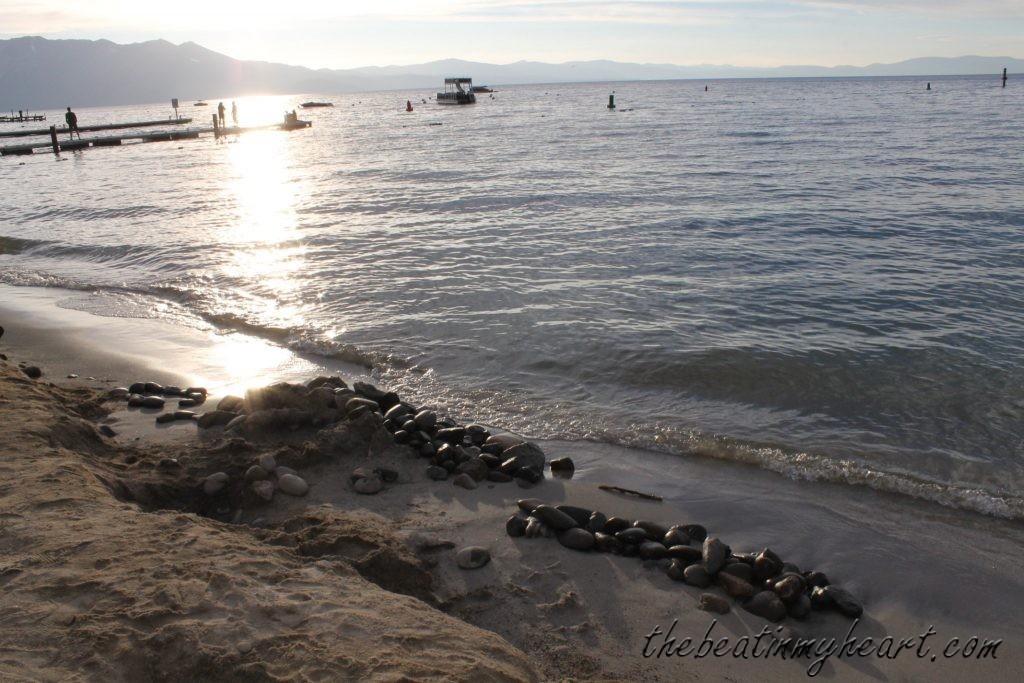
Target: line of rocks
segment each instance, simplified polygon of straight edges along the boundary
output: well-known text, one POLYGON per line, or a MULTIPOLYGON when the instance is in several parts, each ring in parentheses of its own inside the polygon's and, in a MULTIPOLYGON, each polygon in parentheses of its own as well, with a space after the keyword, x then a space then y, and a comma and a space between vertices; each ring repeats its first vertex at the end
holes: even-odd
MULTIPOLYGON (((861 604, 850 592, 830 583, 825 574, 819 571, 803 571, 795 565, 784 561, 768 547, 757 553, 735 553, 717 537, 709 537, 706 528, 699 524, 679 524, 667 527, 651 521, 609 517, 600 512, 569 505, 549 505, 538 499, 517 500, 518 512, 506 520, 506 533, 512 537, 554 537, 565 547, 579 551, 597 551, 658 562, 663 565, 669 578, 700 588, 707 588, 714 583, 743 606, 745 610, 774 622, 780 621, 787 616, 803 620, 815 609, 833 609, 851 618, 859 618, 864 610, 861 604)), ((729 612, 729 604, 713 593, 701 595, 701 608, 722 613, 729 612)))
POLYGON ((158 410, 164 409, 170 399, 177 398, 177 410, 162 413, 156 416, 155 423, 162 424, 177 421, 187 421, 196 420, 198 416, 195 412, 186 409, 205 404, 208 393, 205 387, 189 387, 184 389, 176 386, 163 386, 155 382, 136 382, 127 387, 118 387, 108 391, 108 397, 114 400, 126 400, 128 407, 133 407, 158 410))
MULTIPOLYGON (((305 496, 309 489, 308 483, 293 469, 277 464, 273 454, 265 453, 244 472, 243 479, 245 493, 253 504, 262 504, 269 503, 277 491, 292 496, 305 496)), ((226 490, 233 483, 228 473, 221 471, 208 475, 203 481, 202 488, 205 495, 213 497, 226 490)))

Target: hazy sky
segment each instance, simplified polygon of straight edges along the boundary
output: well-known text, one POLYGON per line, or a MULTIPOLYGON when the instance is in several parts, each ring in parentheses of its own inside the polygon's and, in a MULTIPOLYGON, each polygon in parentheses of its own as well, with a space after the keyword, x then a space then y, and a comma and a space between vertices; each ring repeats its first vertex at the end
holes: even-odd
POLYGON ((607 58, 620 61, 689 64, 711 63, 749 66, 866 64, 926 56, 982 55, 1024 57, 1024 0, 640 0, 601 2, 582 0, 283 0, 173 0, 153 3, 148 0, 0 0, 0 37, 39 35, 50 38, 106 38, 122 43, 164 38, 178 44, 190 40, 233 57, 330 68, 415 63, 451 57, 495 63, 531 60, 554 62, 607 58))

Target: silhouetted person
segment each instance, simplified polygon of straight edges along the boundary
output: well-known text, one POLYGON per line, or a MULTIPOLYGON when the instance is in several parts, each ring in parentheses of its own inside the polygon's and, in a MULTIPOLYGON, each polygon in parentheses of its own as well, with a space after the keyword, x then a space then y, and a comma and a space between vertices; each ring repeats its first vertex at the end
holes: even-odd
POLYGON ((65 115, 65 119, 69 132, 69 139, 73 139, 75 133, 77 133, 80 140, 80 132, 78 129, 78 122, 77 115, 72 111, 70 107, 67 107, 67 111, 65 115))
POLYGON ((218 113, 219 124, 222 129, 225 125, 225 112, 226 110, 223 102, 221 101, 218 105, 217 109, 218 113))
POLYGON ((235 101, 233 101, 231 110, 234 127, 238 127, 238 110, 237 105, 235 101))
POLYGON ((406 109, 407 112, 413 112, 414 110, 410 100, 407 100, 406 109))
POLYGON ((931 86, 929 81, 927 84, 926 90, 931 90, 931 86))

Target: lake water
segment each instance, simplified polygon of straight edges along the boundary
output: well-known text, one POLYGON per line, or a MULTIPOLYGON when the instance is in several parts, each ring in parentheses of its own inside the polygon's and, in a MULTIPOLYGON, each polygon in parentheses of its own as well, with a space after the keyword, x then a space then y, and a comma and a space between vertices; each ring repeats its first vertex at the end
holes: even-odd
MULTIPOLYGON (((601 442, 746 462, 796 478, 863 485, 1004 517, 1024 516, 1024 88, 987 78, 909 79, 732 80, 631 83, 507 87, 469 107, 438 107, 426 91, 239 99, 242 125, 272 123, 303 99, 332 100, 335 108, 299 111, 311 129, 127 146, 0 159, 0 283, 77 289, 62 305, 106 316, 164 317, 184 325, 241 330, 304 353, 369 364, 380 383, 464 419, 484 422, 546 439, 601 442), (614 89, 618 111, 604 107, 614 89)), ((80 124, 167 117, 167 104, 78 111, 80 124)), ((213 107, 183 110, 205 125, 213 107)))

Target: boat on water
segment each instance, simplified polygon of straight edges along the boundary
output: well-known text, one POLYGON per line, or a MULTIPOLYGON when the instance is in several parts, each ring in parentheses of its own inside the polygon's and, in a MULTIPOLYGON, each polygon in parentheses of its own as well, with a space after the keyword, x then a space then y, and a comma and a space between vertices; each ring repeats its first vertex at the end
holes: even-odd
POLYGON ((328 107, 332 107, 335 105, 331 102, 322 102, 308 101, 310 102, 305 102, 299 105, 302 108, 311 108, 328 107))
POLYGON ((473 93, 472 79, 464 77, 445 78, 445 91, 437 93, 436 100, 438 104, 472 104, 476 102, 476 97, 473 93))
POLYGON ((471 93, 491 93, 495 92, 493 89, 485 85, 479 86, 471 86, 471 93))
POLYGON ((208 106, 208 103, 204 101, 198 101, 193 104, 193 106, 197 107, 204 106, 208 106))

